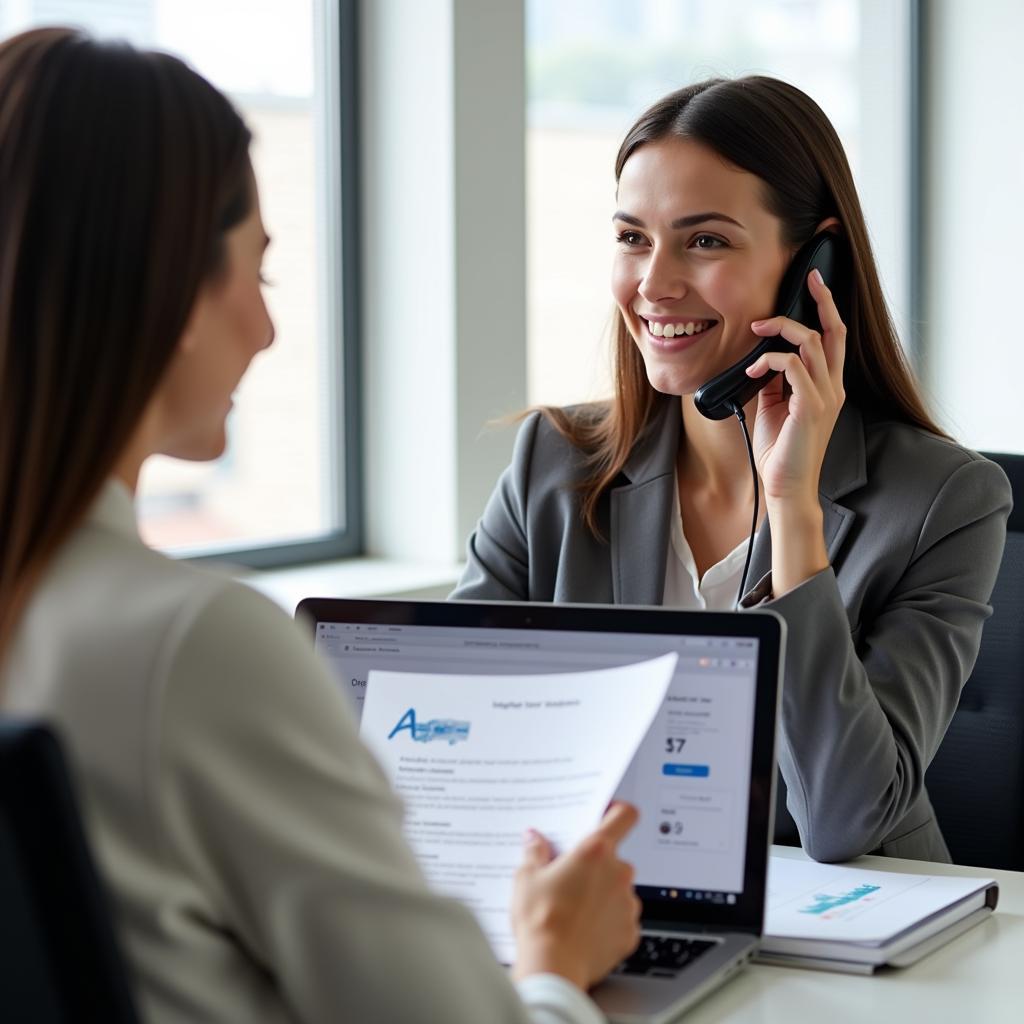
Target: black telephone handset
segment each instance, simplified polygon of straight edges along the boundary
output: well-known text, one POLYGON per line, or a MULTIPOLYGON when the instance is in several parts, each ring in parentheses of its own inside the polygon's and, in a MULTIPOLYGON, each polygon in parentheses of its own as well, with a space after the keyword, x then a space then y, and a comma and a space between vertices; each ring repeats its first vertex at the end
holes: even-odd
MULTIPOLYGON (((820 232, 807 242, 794 256, 780 284, 775 315, 782 315, 821 331, 816 304, 807 286, 807 276, 815 267, 819 270, 826 284, 834 290, 845 271, 845 243, 838 235, 828 232, 820 232)), ((772 370, 755 379, 748 377, 744 371, 766 352, 794 352, 799 349, 778 335, 761 340, 749 354, 701 386, 694 395, 694 404, 703 415, 714 420, 721 420, 733 415, 735 406, 744 407, 777 373, 772 370)))

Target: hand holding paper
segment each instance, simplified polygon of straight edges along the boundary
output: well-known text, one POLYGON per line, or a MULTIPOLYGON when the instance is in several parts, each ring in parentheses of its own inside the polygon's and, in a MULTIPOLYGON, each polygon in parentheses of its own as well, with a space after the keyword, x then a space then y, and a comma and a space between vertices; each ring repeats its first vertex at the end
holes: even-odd
POLYGON ((634 806, 616 801, 609 809, 598 829, 562 856, 554 859, 550 844, 536 832, 526 845, 522 864, 516 874, 510 917, 517 944, 514 976, 553 972, 567 978, 586 991, 636 948, 640 934, 641 903, 633 891, 633 868, 618 857, 618 845, 639 820, 634 806))
POLYGON ((458 898, 475 912, 501 961, 514 960, 514 941, 509 922, 512 881, 521 857, 523 833, 531 827, 546 836, 557 850, 568 849, 595 828, 663 700, 676 665, 675 653, 645 663, 589 672, 523 676, 453 676, 371 671, 360 730, 407 806, 406 834, 434 887, 458 898))

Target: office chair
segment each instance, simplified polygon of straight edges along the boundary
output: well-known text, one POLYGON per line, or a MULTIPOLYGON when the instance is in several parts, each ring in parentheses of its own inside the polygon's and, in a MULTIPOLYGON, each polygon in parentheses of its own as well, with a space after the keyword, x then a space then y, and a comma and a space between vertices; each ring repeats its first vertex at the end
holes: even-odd
POLYGON ((44 724, 0 717, 0 1018, 7 1024, 67 1024, 100 1020, 112 1024, 138 1024, 126 971, 120 956, 107 901, 88 849, 66 765, 57 738, 44 724))
POLYGON ((963 691, 957 711, 926 776, 926 786, 954 863, 999 869, 1024 870, 1024 455, 986 453, 986 457, 999 464, 1010 480, 1014 500, 1002 562, 992 596, 993 615, 985 625, 976 666, 963 691))

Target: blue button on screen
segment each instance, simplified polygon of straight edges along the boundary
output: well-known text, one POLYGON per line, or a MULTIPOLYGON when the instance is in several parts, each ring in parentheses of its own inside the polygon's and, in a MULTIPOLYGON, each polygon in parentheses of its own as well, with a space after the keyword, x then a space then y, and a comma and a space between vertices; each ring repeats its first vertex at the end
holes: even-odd
POLYGON ((709 766, 705 765, 670 763, 665 763, 663 766, 663 775, 670 776, 708 777, 709 773, 709 766))

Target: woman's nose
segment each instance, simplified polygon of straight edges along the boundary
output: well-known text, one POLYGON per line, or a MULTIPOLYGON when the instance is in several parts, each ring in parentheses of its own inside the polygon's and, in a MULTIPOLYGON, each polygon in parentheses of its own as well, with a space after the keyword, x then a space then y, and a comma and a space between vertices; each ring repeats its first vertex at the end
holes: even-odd
POLYGON ((681 266, 666 254, 653 254, 638 287, 638 291, 647 302, 656 303, 683 298, 689 290, 681 266))

